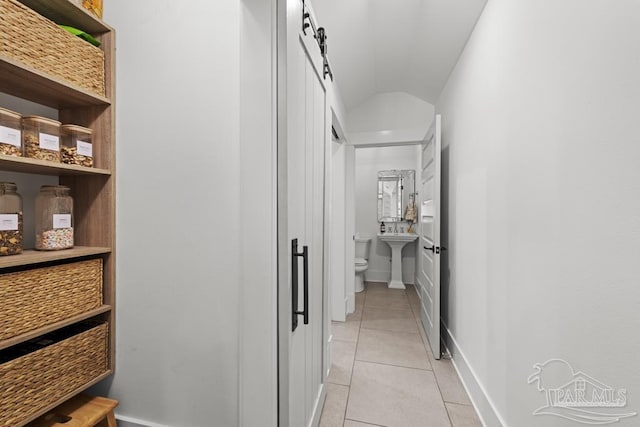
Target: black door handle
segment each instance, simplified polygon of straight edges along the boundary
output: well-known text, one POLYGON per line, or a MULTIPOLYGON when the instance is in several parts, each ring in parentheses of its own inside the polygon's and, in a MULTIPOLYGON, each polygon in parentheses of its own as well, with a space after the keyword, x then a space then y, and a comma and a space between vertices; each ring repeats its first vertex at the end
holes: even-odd
POLYGON ((293 238, 291 247, 292 259, 292 331, 295 331, 298 325, 298 314, 303 316, 304 325, 309 323, 309 279, 308 256, 308 246, 303 246, 303 250, 300 254, 298 251, 298 240, 293 238), (303 290, 304 294, 303 307, 303 311, 298 311, 298 257, 303 257, 303 290))
POLYGON ((303 290, 304 294, 303 301, 303 312, 298 312, 297 315, 303 315, 303 321, 305 325, 309 324, 309 276, 308 253, 308 246, 304 245, 302 254, 303 260, 303 290))
POLYGON ((433 252, 435 251, 435 246, 433 246, 429 248, 425 246, 422 247, 426 250, 429 250, 433 252))

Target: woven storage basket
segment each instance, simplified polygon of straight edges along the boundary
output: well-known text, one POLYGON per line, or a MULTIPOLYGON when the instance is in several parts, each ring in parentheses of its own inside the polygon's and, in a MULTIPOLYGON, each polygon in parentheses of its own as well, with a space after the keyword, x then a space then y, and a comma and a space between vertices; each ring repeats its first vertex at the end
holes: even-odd
POLYGON ((89 260, 4 274, 0 275, 0 340, 5 340, 100 307, 102 303, 102 258, 89 260))
POLYGON ((102 50, 60 28, 56 24, 15 0, 0 0, 0 55, 7 57, 91 92, 104 96, 105 92, 105 85, 104 54, 102 50))
POLYGON ((103 323, 86 331, 0 365, 0 427, 14 427, 22 424, 43 409, 53 404, 70 393, 77 391, 91 381, 108 371, 107 341, 108 337, 108 323, 103 323))

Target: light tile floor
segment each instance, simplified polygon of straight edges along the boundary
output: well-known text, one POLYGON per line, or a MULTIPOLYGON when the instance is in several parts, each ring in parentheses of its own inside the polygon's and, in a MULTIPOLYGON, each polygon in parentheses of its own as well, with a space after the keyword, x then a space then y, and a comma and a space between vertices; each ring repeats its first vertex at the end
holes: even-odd
POLYGON ((434 427, 477 427, 482 425, 450 361, 445 359, 435 360, 429 348, 423 328, 420 322, 419 299, 413 287, 409 286, 407 291, 388 289, 385 284, 368 282, 364 292, 356 294, 356 311, 348 317, 346 322, 332 322, 332 367, 327 382, 327 396, 320 422, 320 427, 360 427, 364 426, 401 427, 423 426, 434 427))

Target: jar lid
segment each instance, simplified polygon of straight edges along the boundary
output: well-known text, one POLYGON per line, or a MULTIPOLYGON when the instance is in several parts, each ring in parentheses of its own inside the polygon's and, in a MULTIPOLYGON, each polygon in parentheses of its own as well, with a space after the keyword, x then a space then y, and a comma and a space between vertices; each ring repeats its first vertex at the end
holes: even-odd
POLYGON ((70 187, 66 186, 58 185, 42 185, 40 191, 41 194, 54 195, 57 197, 66 197, 70 196, 70 187))
POLYGON ((70 190, 70 187, 61 185, 42 185, 40 190, 43 191, 63 190, 70 190))
POLYGON ((93 133, 92 129, 84 127, 77 125, 70 124, 66 124, 61 126, 61 130, 72 132, 77 132, 86 134, 90 135, 93 133))
POLYGON ((11 182, 0 182, 0 194, 3 195, 8 192, 9 193, 15 193, 17 190, 17 186, 15 183, 11 182))
POLYGON ((17 119, 21 119, 22 117, 22 115, 18 113, 11 110, 0 107, 0 113, 13 118, 17 119))
POLYGON ((32 115, 30 116, 24 116, 23 119, 25 121, 31 121, 38 122, 46 124, 55 125, 53 126, 59 127, 62 123, 56 120, 44 117, 32 115))

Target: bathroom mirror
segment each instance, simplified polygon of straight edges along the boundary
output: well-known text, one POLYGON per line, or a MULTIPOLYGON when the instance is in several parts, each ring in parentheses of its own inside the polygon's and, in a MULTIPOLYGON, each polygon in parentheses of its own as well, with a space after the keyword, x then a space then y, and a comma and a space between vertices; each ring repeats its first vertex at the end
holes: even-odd
POLYGON ((400 222, 405 220, 404 216, 408 204, 413 201, 415 194, 414 170, 387 170, 378 172, 378 221, 389 222, 400 222))

